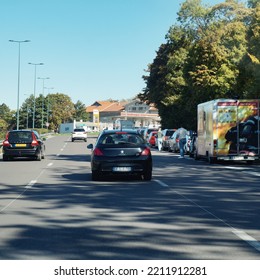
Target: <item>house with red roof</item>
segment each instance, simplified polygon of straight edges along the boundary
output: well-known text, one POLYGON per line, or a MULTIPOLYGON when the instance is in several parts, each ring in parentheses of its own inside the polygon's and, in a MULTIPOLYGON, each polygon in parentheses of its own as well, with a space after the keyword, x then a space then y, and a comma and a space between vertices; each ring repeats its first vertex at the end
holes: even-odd
POLYGON ((115 120, 120 119, 128 119, 134 121, 136 127, 148 126, 153 127, 158 127, 160 124, 160 118, 158 114, 158 110, 153 106, 147 104, 135 99, 130 101, 115 101, 111 100, 107 101, 96 101, 91 105, 86 107, 86 110, 90 117, 90 121, 94 123, 95 125, 99 125, 101 129, 108 128, 112 128, 115 120))

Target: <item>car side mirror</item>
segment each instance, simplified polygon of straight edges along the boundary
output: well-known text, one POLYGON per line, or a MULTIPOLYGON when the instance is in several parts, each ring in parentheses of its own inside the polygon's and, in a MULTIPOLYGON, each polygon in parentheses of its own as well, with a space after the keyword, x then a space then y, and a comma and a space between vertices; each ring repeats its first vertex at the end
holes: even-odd
POLYGON ((87 146, 88 149, 93 149, 93 144, 90 144, 88 145, 87 146))

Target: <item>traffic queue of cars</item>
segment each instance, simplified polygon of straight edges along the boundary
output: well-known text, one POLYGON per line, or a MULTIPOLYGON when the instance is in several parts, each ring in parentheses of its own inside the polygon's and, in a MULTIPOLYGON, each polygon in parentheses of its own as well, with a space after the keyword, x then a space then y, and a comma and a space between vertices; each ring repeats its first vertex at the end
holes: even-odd
MULTIPOLYGON (((148 128, 136 130, 134 129, 112 130, 103 130, 98 136, 95 144, 90 144, 86 147, 91 150, 91 161, 90 159, 92 180, 96 181, 101 179, 107 175, 117 175, 124 176, 137 175, 144 180, 150 181, 152 178, 153 163, 152 158, 151 147, 157 147, 161 150, 165 150, 177 152, 179 148, 178 130, 174 129, 165 129, 160 131, 156 128, 148 128)), ((3 162, 15 158, 25 157, 40 160, 45 158, 45 138, 41 138, 36 130, 14 130, 8 132, 3 143, 3 162)), ((71 135, 71 141, 80 140, 87 141, 87 133, 82 129, 75 129, 71 135)), ((187 143, 191 143, 189 140, 187 143)))
MULTIPOLYGON (((167 151, 176 153, 179 152, 180 148, 179 143, 179 133, 180 129, 165 129, 160 131, 156 128, 153 129, 151 128, 148 129, 150 130, 146 129, 149 133, 148 135, 144 133, 143 132, 143 136, 147 141, 150 146, 156 148, 161 151, 167 151)), ((192 157, 194 153, 196 147, 195 146, 196 135, 195 132, 191 131, 187 131, 186 142, 184 149, 185 153, 190 155, 192 157)))

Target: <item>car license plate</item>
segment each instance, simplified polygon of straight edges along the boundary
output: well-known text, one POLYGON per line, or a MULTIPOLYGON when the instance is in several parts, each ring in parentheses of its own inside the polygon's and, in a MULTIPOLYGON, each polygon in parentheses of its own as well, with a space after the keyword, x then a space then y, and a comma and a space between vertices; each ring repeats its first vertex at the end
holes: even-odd
POLYGON ((15 144, 15 147, 26 147, 26 144, 15 144))
POLYGON ((116 172, 130 172, 131 171, 131 167, 113 167, 113 171, 116 172))

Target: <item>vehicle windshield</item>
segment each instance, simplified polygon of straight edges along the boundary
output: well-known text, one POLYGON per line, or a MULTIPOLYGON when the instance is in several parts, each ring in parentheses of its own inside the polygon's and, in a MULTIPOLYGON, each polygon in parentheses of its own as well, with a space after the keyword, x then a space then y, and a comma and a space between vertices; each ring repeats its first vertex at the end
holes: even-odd
POLYGON ((123 144, 139 145, 145 143, 143 138, 138 134, 126 133, 113 133, 109 134, 105 134, 100 137, 98 144, 105 145, 111 145, 116 144, 114 145, 123 144))
POLYGON ((167 130, 166 135, 167 136, 171 136, 174 132, 174 130, 167 130))

